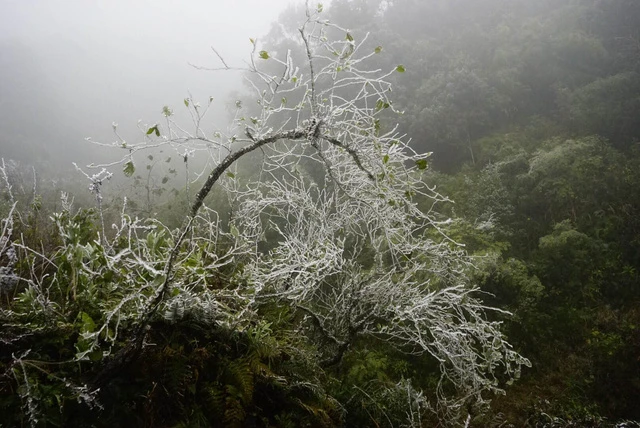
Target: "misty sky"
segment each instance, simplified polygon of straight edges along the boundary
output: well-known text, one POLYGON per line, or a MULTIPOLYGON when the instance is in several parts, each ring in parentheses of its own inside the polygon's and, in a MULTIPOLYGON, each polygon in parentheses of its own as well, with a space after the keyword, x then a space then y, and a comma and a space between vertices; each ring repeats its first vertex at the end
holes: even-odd
POLYGON ((218 103, 217 118, 224 116, 224 102, 229 89, 239 86, 239 75, 228 72, 209 72, 196 70, 188 65, 217 66, 219 62, 209 47, 214 46, 225 58, 230 65, 241 65, 251 50, 250 37, 257 38, 266 33, 285 6, 302 0, 40 0, 0 0, 0 125, 4 130, 0 139, 0 157, 10 155, 14 144, 25 144, 37 159, 40 144, 49 148, 54 145, 73 150, 76 144, 85 145, 84 136, 111 140, 111 122, 118 122, 122 131, 132 133, 139 118, 152 123, 159 119, 162 105, 178 108, 190 90, 195 99, 207 100, 211 94, 218 103))

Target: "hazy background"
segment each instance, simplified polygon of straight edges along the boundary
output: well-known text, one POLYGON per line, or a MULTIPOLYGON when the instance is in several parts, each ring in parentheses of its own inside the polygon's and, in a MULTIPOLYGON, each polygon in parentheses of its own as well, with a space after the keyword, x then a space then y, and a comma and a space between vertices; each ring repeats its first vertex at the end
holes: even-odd
POLYGON ((44 168, 72 169, 71 161, 87 162, 96 156, 95 148, 83 139, 90 136, 96 140, 113 141, 111 122, 117 122, 125 140, 135 134, 137 119, 153 124, 159 117, 163 105, 179 108, 188 93, 204 102, 213 95, 216 108, 210 118, 222 126, 226 118, 224 104, 229 92, 240 88, 240 75, 232 72, 211 72, 196 70, 189 63, 205 66, 221 65, 210 48, 215 47, 230 65, 241 65, 251 51, 250 37, 260 38, 288 5, 304 0, 193 0, 181 2, 169 0, 0 0, 0 157, 12 158, 44 168))

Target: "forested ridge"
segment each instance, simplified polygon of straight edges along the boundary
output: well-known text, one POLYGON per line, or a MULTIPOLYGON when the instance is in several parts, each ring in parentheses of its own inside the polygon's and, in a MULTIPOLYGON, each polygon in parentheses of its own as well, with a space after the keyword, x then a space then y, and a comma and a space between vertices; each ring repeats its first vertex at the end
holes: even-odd
MULTIPOLYGON (((0 426, 594 426, 639 426, 640 381, 640 2, 631 0, 334 0, 328 6, 291 7, 254 48, 253 59, 266 71, 246 70, 249 91, 263 82, 278 96, 244 93, 227 102, 238 134, 207 136, 199 128, 205 106, 188 97, 182 103, 194 119, 196 144, 220 140, 245 157, 219 158, 209 172, 190 184, 176 183, 199 166, 181 146, 173 159, 157 152, 135 158, 139 146, 118 139, 125 156, 115 171, 132 182, 110 195, 107 170, 86 174, 96 206, 76 209, 70 196, 46 195, 32 183, 30 169, 5 159, 1 165, 0 306, 0 426), (355 71, 357 55, 365 55, 382 77, 355 71), (342 72, 363 84, 331 92, 342 72), (312 58, 315 39, 319 45, 315 72, 293 66, 312 58), (336 25, 314 39, 315 29, 326 19, 336 25), (311 30, 297 32, 306 15, 311 30), (309 79, 298 103, 298 84, 309 79)), ((147 146, 168 139, 182 144, 180 128, 172 128, 173 109, 165 106, 162 121, 142 127, 147 146)))
POLYGON ((597 414, 611 419, 638 418, 640 375, 638 316, 638 265, 640 258, 638 213, 640 117, 640 3, 623 1, 457 1, 445 2, 395 1, 378 22, 388 38, 384 43, 393 53, 412 52, 404 58, 410 78, 398 83, 405 114, 400 120, 416 145, 434 153, 433 164, 441 191, 455 201, 449 210, 460 218, 455 235, 475 254, 487 256, 478 276, 484 290, 493 294, 489 301, 516 314, 506 321, 508 336, 533 363, 522 379, 494 404, 494 409, 523 416, 528 405, 571 420, 597 414))

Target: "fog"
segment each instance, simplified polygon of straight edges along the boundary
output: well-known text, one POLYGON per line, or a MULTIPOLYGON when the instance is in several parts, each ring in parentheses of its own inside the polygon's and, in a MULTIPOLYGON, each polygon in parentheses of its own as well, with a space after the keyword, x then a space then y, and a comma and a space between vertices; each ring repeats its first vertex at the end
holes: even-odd
POLYGON ((231 91, 241 88, 240 75, 232 72, 209 72, 195 69, 191 64, 213 67, 221 64, 210 48, 215 47, 230 65, 242 65, 252 49, 248 38, 260 38, 292 0, 236 0, 232 2, 195 0, 187 2, 164 0, 109 1, 59 0, 0 0, 0 7, 0 136, 0 156, 12 158, 44 168, 70 169, 73 160, 87 161, 97 154, 84 137, 109 142, 113 140, 111 122, 118 122, 120 131, 127 137, 136 132, 136 123, 139 119, 152 123, 159 119, 163 105, 179 106, 190 93, 196 101, 214 97, 215 108, 210 118, 220 125, 226 120, 225 101, 231 91))

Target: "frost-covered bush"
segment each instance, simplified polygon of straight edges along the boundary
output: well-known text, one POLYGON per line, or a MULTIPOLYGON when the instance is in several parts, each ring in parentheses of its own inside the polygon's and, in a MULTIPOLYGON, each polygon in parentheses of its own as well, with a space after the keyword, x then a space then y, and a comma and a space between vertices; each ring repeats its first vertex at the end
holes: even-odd
MULTIPOLYGON (((438 202, 445 200, 424 177, 428 155, 413 152, 406 138, 384 124, 398 112, 390 99, 390 75, 406 71, 402 65, 388 71, 375 69, 375 58, 382 50, 365 51, 365 41, 321 18, 319 10, 310 10, 297 35, 290 36, 302 53, 261 51, 256 40, 246 76, 258 107, 248 110, 238 101, 236 116, 228 131, 207 129, 206 109, 191 98, 183 100, 193 126, 180 125, 171 108, 165 106, 163 123, 141 126, 143 140, 131 144, 118 134, 115 145, 126 152, 120 162, 99 166, 99 174, 87 173, 99 212, 74 211, 68 202, 53 218, 60 244, 52 255, 19 245, 21 293, 2 307, 2 320, 12 326, 1 334, 10 351, 2 353, 2 367, 8 374, 1 388, 16 388, 33 426, 46 406, 44 384, 59 382, 59 397, 99 406, 98 392, 128 366, 155 350, 150 337, 158 337, 155 329, 191 323, 243 336, 260 325, 275 324, 256 346, 270 342, 275 353, 261 352, 257 357, 286 362, 290 353, 316 368, 270 375, 270 369, 247 363, 254 379, 269 379, 293 395, 293 384, 304 383, 314 397, 327 396, 332 388, 326 376, 335 376, 347 353, 368 343, 401 355, 424 356, 438 372, 432 389, 422 391, 407 379, 379 382, 376 400, 407 404, 405 424, 416 425, 429 410, 452 423, 467 419, 469 409, 486 404, 490 393, 502 393, 501 384, 516 378, 527 361, 511 348, 487 313, 500 310, 484 306, 466 274, 472 263, 459 244, 447 237, 448 220, 437 215, 438 202), (101 181, 120 167, 127 176, 135 174, 137 153, 159 147, 173 148, 188 166, 194 157, 207 158, 207 170, 181 227, 173 230, 154 219, 131 218, 124 206, 118 222, 108 227, 101 215, 101 181), (231 215, 206 205, 213 186, 221 186, 228 197, 231 215), (56 361, 45 348, 33 345, 46 333, 61 338, 56 361), (261 154, 250 172, 235 164, 251 152, 261 154)), ((355 388, 345 403, 329 405, 339 416, 326 414, 327 420, 339 421, 354 398, 364 396, 355 388)), ((2 254, 8 256, 13 241, 10 215, 3 221, 2 254)), ((221 58, 221 70, 234 70, 221 58)), ((224 387, 217 397, 232 397, 224 387)), ((248 398, 233 402, 249 407, 248 398)), ((393 425, 385 411, 381 413, 393 425)))

